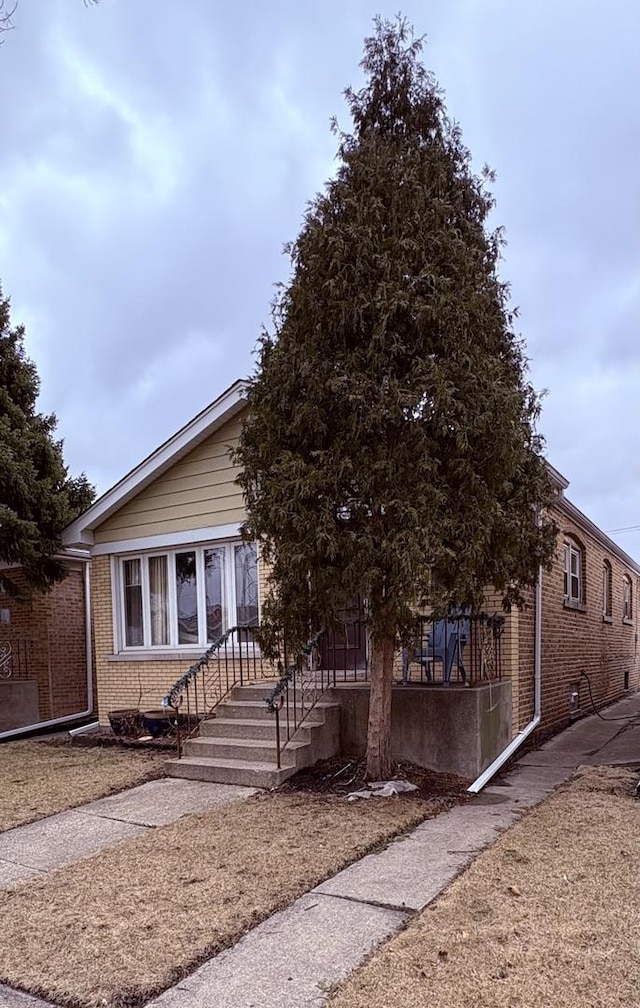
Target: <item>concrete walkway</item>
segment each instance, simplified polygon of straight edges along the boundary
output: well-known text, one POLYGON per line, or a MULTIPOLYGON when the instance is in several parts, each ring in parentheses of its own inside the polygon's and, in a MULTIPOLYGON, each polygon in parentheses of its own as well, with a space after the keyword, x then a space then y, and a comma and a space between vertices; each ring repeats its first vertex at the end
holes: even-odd
MULTIPOLYGON (((628 722, 603 722, 594 715, 578 722, 538 750, 523 756, 515 766, 472 800, 426 822, 379 853, 364 857, 248 933, 239 943, 151 1002, 148 1008, 298 1008, 325 1005, 327 993, 357 967, 375 947, 404 927, 414 913, 423 910, 477 855, 530 808, 539 803, 584 763, 640 763, 640 727, 631 727, 628 722)), ((640 716, 640 693, 607 709, 605 717, 640 716)))
MULTIPOLYGON (((624 721, 602 721, 594 716, 581 720, 539 749, 531 751, 472 800, 424 823, 377 854, 366 856, 253 929, 237 945, 216 957, 150 1003, 147 1008, 301 1008, 325 1005, 328 992, 358 966, 377 945, 391 937, 437 896, 463 868, 528 809, 538 804, 582 764, 640 765, 640 726, 624 721)), ((128 805, 129 796, 151 786, 147 785, 92 804, 75 813, 107 819, 139 831, 144 818, 161 815, 151 797, 144 813, 128 805), (88 808, 102 805, 102 811, 86 813, 88 808)), ((0 985, 0 1008, 48 1008, 42 1003, 0 985)), ((640 717, 640 693, 606 710, 604 717, 640 717)), ((22 854, 24 862, 37 860, 37 842, 31 855, 22 854)), ((174 780, 154 784, 183 786, 190 782, 174 780)), ((221 788, 226 795, 229 786, 200 784, 204 788, 221 788)))
POLYGON ((100 799, 65 812, 52 815, 32 823, 0 833, 0 890, 32 878, 42 877, 47 873, 70 863, 89 857, 104 848, 143 834, 151 829, 169 824, 187 814, 207 811, 220 805, 239 800, 255 793, 257 789, 166 778, 135 787, 106 798, 100 799))

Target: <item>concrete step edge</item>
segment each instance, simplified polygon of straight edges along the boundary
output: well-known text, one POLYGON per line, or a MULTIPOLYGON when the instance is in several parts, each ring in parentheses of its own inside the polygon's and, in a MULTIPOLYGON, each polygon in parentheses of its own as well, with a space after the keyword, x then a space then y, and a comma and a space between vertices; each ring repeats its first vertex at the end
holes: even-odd
POLYGON ((177 765, 190 766, 208 766, 214 768, 222 768, 277 772, 278 768, 276 763, 259 761, 237 760, 227 758, 184 756, 179 760, 175 759, 166 761, 165 766, 177 765))
MULTIPOLYGON (((211 746, 228 746, 240 748, 247 747, 251 747, 269 749, 275 749, 275 740, 266 739, 240 738, 236 736, 206 736, 188 740, 186 744, 190 745, 211 746)), ((310 743, 302 740, 295 739, 287 743, 287 749, 300 749, 311 745, 310 743)))

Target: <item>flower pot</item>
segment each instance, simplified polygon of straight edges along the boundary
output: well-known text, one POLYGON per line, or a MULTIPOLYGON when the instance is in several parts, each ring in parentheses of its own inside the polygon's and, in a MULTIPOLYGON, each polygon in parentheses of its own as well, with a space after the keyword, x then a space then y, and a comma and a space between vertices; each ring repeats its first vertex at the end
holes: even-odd
POLYGON ((171 722, 172 716, 172 712, 165 708, 146 711, 143 714, 144 729, 154 738, 158 738, 169 734, 173 731, 173 726, 171 722))
POLYGON ((178 723, 180 727, 181 732, 189 732, 196 728, 199 724, 201 719, 198 715, 193 713, 189 714, 183 713, 179 713, 177 716, 178 723))
POLYGON ((108 713, 108 717, 112 730, 116 736, 123 737, 137 736, 140 732, 142 728, 142 720, 140 712, 137 708, 130 708, 128 709, 119 709, 108 713))

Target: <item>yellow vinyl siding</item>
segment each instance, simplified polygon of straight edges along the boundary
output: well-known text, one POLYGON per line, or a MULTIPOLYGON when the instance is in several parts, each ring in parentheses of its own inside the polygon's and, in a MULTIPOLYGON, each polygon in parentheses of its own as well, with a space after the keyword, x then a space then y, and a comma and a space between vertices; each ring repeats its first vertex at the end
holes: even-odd
POLYGON ((242 421, 236 416, 208 438, 122 507, 95 531, 96 544, 166 533, 181 532, 197 528, 242 522, 246 516, 241 490, 234 483, 239 469, 232 465, 229 456, 229 448, 237 444, 242 421))

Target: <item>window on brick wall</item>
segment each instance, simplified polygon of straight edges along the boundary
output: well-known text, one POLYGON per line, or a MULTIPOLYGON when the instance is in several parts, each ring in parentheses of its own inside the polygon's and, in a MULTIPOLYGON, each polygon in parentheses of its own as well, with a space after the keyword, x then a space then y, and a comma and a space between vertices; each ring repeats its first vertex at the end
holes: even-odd
POLYGON ((565 603, 570 606, 579 607, 583 606, 586 600, 584 574, 584 548, 575 540, 565 540, 563 548, 563 591, 565 603))
POLYGON ((623 620, 631 621, 633 616, 633 591, 631 578, 626 575, 623 578, 623 620))
POLYGON ((604 619, 610 619, 612 615, 612 568, 609 561, 605 560, 603 564, 602 587, 602 610, 604 619))
POLYGON ((229 627, 236 626, 251 628, 258 625, 258 584, 256 546, 252 543, 231 542, 222 544, 216 543, 124 557, 118 563, 119 632, 121 648, 199 648, 203 650, 229 627))

